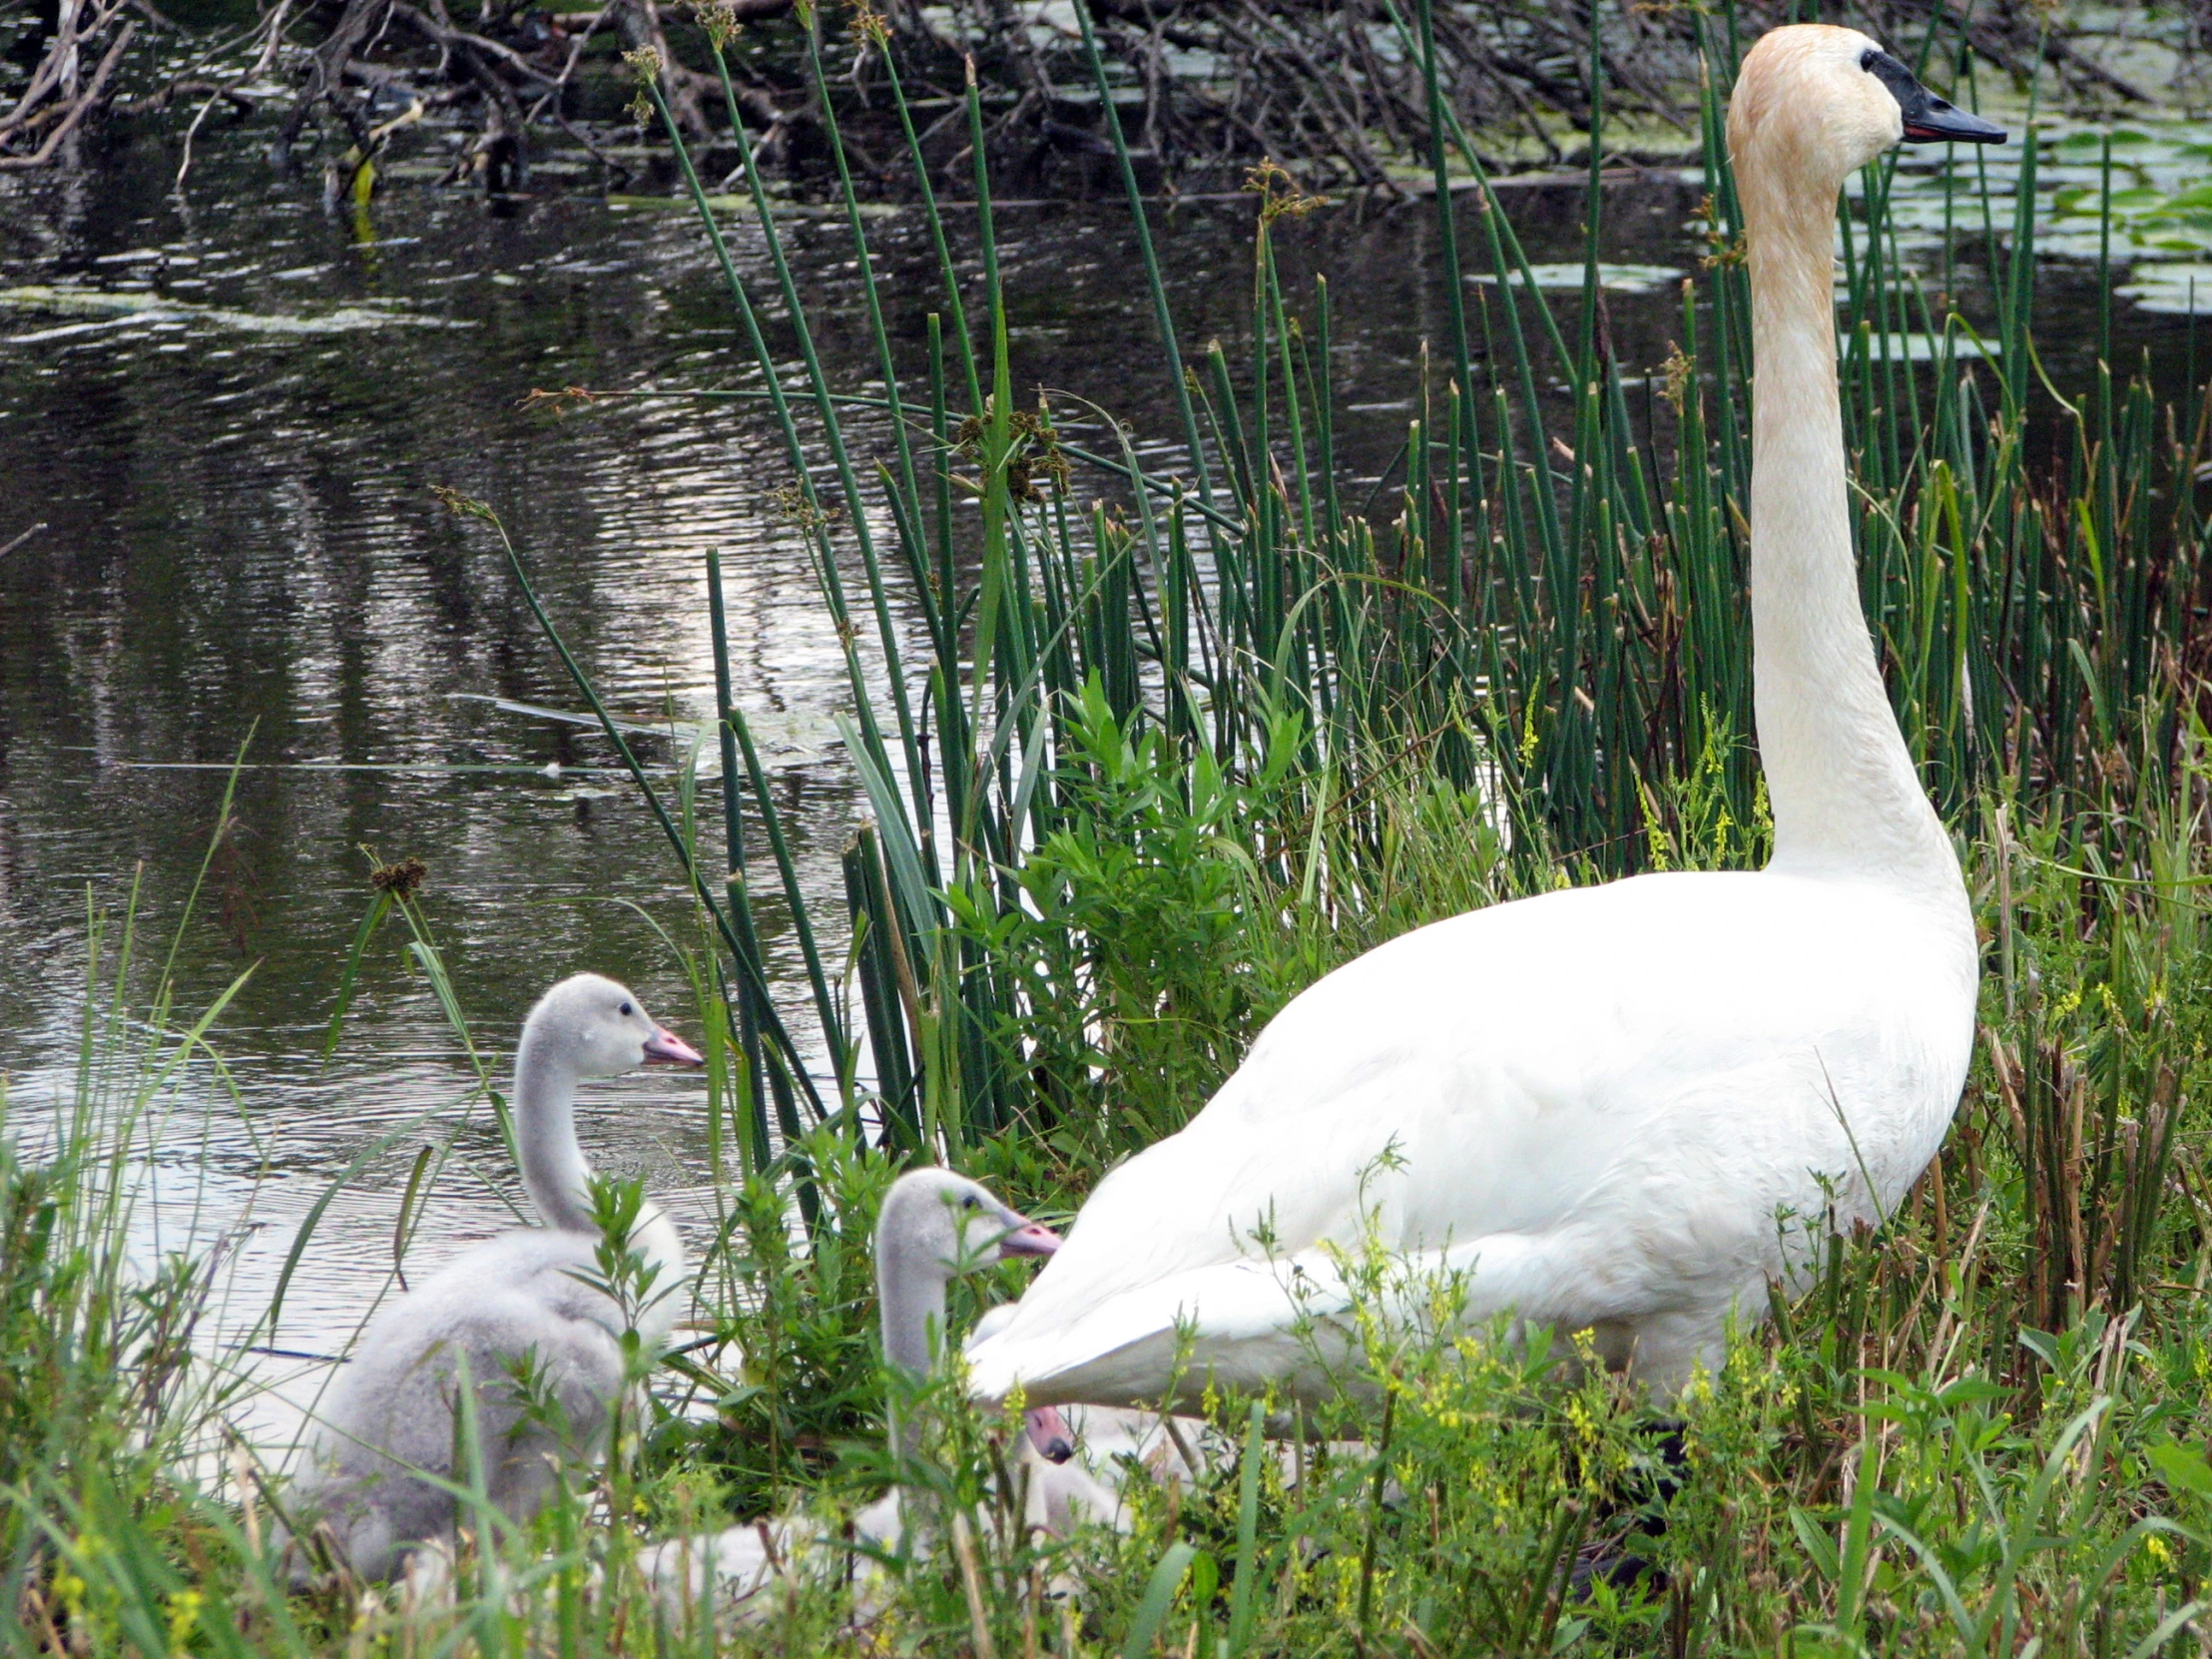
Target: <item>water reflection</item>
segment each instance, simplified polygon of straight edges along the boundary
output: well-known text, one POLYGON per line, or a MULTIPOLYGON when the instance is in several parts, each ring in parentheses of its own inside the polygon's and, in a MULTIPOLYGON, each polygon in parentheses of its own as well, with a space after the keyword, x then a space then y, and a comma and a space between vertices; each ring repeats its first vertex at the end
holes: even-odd
MULTIPOLYGON (((652 923, 692 938, 687 900, 657 831, 592 732, 504 707, 577 701, 490 540, 437 503, 434 484, 484 499, 503 515, 568 641, 624 714, 697 720, 712 704, 702 554, 724 549, 740 697, 771 741, 804 885, 836 908, 839 850, 861 802, 827 733, 845 698, 841 658, 799 539, 777 504, 788 467, 760 404, 665 401, 518 407, 531 387, 759 384, 692 220, 667 206, 548 196, 497 216, 461 196, 403 189, 378 201, 367 246, 318 213, 311 188, 272 181, 246 137, 202 150, 190 203, 166 195, 172 160, 145 143, 94 176, 0 181, 0 544, 36 520, 48 527, 0 562, 0 1054, 18 1129, 65 1089, 83 992, 87 903, 120 909, 137 879, 147 925, 166 934, 206 859, 208 887, 177 952, 187 1009, 254 969, 219 1028, 238 1094, 195 1082, 204 1117, 165 1140, 154 1165, 161 1193, 198 1195, 201 1237, 243 1228, 224 1264, 217 1334, 250 1328, 266 1307, 300 1221, 366 1145, 407 1130, 330 1203, 268 1346, 313 1356, 343 1345, 389 1277, 396 1195, 422 1143, 451 1146, 415 1248, 423 1259, 510 1222, 521 1197, 468 1068, 393 927, 369 953, 344 1044, 327 1068, 316 1061, 346 948, 368 900, 368 853, 425 860, 423 905, 487 1055, 505 1056, 529 1002, 549 981, 586 966, 621 976, 682 1027, 682 975, 652 923), (231 828, 210 853, 230 760, 245 754, 231 828)), ((1006 210, 999 220, 1018 381, 1090 399, 1133 423, 1142 452, 1166 454, 1174 423, 1121 208, 1006 210)), ((1332 276, 1341 442, 1356 474, 1382 468, 1416 405, 1423 340, 1449 337, 1428 203, 1337 210, 1279 230, 1286 277, 1332 276)), ((597 1090, 580 1127, 601 1166, 641 1173, 682 1218, 712 1210, 700 1086, 659 1074, 597 1090)), ((1192 204, 1160 229, 1187 349, 1219 336, 1235 362, 1249 346, 1249 205, 1192 204)), ((849 248, 835 223, 798 220, 789 244, 831 375, 857 392, 877 373, 849 248)), ((1695 270, 1695 179, 1656 173, 1610 188, 1606 255, 1625 271, 1695 270)), ((901 369, 918 377, 939 289, 922 221, 908 212, 871 221, 901 369)), ((1662 363, 1681 324, 1673 283, 1652 278, 1608 294, 1610 341, 1634 373, 1662 363)), ((1580 260, 1580 188, 1516 190, 1508 202, 1532 260, 1580 260)), ((768 946, 791 1023, 812 1023, 799 956, 770 908, 768 946)), ((2093 301, 2079 269, 2046 279, 2046 300, 2080 310, 2093 301)), ((740 222, 731 235, 758 292, 771 292, 756 231, 740 222)), ((2122 344, 2175 350, 2173 324, 2123 319, 2122 344)), ((143 1246, 177 1246, 176 1213, 145 1209, 143 1246)), ((1469 286, 1478 321, 1496 293, 1469 286)))

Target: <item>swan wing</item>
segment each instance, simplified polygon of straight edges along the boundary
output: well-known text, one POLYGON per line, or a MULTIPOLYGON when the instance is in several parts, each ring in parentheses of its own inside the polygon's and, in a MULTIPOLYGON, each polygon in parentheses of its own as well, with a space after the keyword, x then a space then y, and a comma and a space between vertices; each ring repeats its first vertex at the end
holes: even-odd
POLYGON ((1915 920, 1873 894, 1776 876, 1672 874, 1548 894, 1439 922, 1372 951, 1302 993, 1264 1032, 1244 1065, 1185 1130, 1130 1159, 1102 1182, 1002 1333, 971 1353, 971 1384, 980 1396, 1121 1403, 1162 1398, 1178 1345, 1225 1383, 1287 1382, 1311 1370, 1311 1343, 1291 1328, 1343 1312, 1342 1261, 1372 1243, 1418 1266, 1471 1272, 1469 1313, 1514 1306, 1526 1317, 1577 1326, 1679 1303, 1723 1302, 1776 1257, 1776 1209, 1816 1214, 1836 1198, 1861 1215, 1911 1180, 1933 1152, 1962 1081, 1971 1028, 1972 962, 1915 920))
POLYGON ((330 1393, 316 1435, 320 1464, 344 1474, 388 1473, 393 1466, 447 1473, 453 1456, 453 1389, 464 1360, 475 1387, 479 1433, 489 1462, 517 1433, 526 1415, 510 1368, 526 1354, 578 1445, 596 1436, 623 1378, 619 1313, 606 1297, 576 1277, 591 1270, 593 1242, 576 1234, 534 1229, 513 1232, 472 1246, 376 1315, 330 1393))

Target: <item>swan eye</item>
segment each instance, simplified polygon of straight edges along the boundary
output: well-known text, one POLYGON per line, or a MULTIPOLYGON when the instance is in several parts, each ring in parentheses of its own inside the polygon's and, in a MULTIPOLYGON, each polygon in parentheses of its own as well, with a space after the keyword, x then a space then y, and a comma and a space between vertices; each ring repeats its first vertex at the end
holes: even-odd
POLYGON ((978 1208, 978 1201, 974 1196, 970 1195, 962 1198, 962 1208, 971 1211, 978 1208))
POLYGON ((634 1005, 628 1001, 624 1001, 619 1008, 619 1012, 622 1017, 631 1017, 634 1012, 634 1005))
POLYGON ((1869 49, 1863 53, 1860 63, 1861 70, 1869 72, 1873 71, 1879 55, 1875 50, 1869 49))

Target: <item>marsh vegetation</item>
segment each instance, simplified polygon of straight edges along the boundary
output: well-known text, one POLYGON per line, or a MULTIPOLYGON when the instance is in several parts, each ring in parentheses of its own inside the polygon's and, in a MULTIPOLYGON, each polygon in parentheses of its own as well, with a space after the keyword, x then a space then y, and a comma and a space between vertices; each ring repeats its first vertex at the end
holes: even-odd
MULTIPOLYGON (((1286 175, 1255 172, 1243 350, 1179 336, 1149 239, 1130 273, 1150 288, 1165 435, 1068 412, 1015 380, 984 167, 974 271, 953 259, 914 157, 940 276, 921 350, 885 325, 856 185, 839 192, 876 385, 831 380, 768 181, 748 169, 744 220, 684 171, 759 379, 690 394, 700 420, 734 396, 771 406, 790 526, 807 546, 849 690, 839 735, 868 812, 841 857, 841 903, 800 878, 789 803, 734 692, 722 556, 704 561, 719 701, 712 720, 646 741, 563 644, 575 699, 658 822, 685 895, 657 916, 704 1041, 712 1230, 693 1239, 699 1303, 645 1417, 524 1530, 479 1504, 450 1603, 417 1610, 343 1577, 291 1597, 269 1555, 280 1471, 227 1429, 324 1216, 376 1141, 297 1225, 264 1326, 195 1342, 219 1259, 147 1248, 148 1152, 190 1078, 217 1079, 227 990, 188 1006, 142 915, 93 913, 75 1068, 18 1126, 0 1188, 0 1539, 23 1652, 717 1652, 708 1617, 670 1618, 632 1570, 646 1539, 812 1503, 827 1535, 887 1478, 866 1239, 899 1162, 940 1154, 1033 1216, 1064 1216, 1115 1161, 1183 1123, 1287 998, 1339 961, 1415 924, 1501 898, 1642 868, 1755 865, 1767 833, 1751 731, 1744 575, 1749 316, 1716 93, 1702 107, 1705 263, 1683 281, 1674 354, 1641 375, 1613 347, 1595 161, 1580 291, 1546 292, 1444 99, 1422 9, 1402 19, 1422 79, 1445 291, 1394 458, 1357 489, 1340 449, 1339 309, 1327 283, 1287 283, 1278 248, 1309 202, 1286 175), (786 939, 797 1001, 765 949, 786 939)), ((978 1523, 968 1545, 902 1566, 887 1612, 860 1630, 839 1584, 806 1586, 722 1652, 1156 1653, 2196 1652, 2212 1546, 2208 1019, 2212 1019, 2212 753, 2204 695, 2212 574, 2202 482, 2212 401, 2112 363, 2110 303, 2083 383, 2054 384, 2038 348, 2035 148, 2006 199, 1964 165, 1937 175, 1943 238, 1900 237, 1888 165, 1871 170, 1846 231, 1838 314, 1865 604, 1901 724, 1963 856, 1987 955, 1977 1062, 1946 1148, 1904 1207, 1755 1327, 1681 1406, 1688 1470, 1659 1527, 1651 1414, 1603 1374, 1559 1381, 1568 1334, 1524 1348, 1453 1330, 1448 1281, 1411 1328, 1376 1321, 1367 1358, 1390 1404, 1311 1423, 1335 1448, 1276 1457, 1243 1400, 1218 1402, 1224 1457, 1192 1491, 1133 1488, 1133 1525, 1054 1541, 978 1523), (1656 1572, 1637 1587, 1571 1590, 1577 1555, 1639 1525, 1656 1572)), ((361 919, 356 952, 405 945, 497 1119, 496 1043, 454 990, 453 945, 393 864, 361 919)), ((944 1388, 920 1397, 926 1479, 955 1513, 1009 1502, 1003 1435, 944 1388)), ((551 638, 579 622, 492 506, 449 494, 551 638)), ((397 1256, 437 1160, 426 1151, 395 1205, 397 1256)), ((959 1293, 962 1316, 1019 1288, 1010 1268, 959 1293)), ((1397 1268, 1355 1252, 1354 1279, 1379 1299, 1397 1268)), ((2096 224, 2111 223, 2111 152, 2099 148, 2096 224)), ((1731 43, 1710 33, 1711 88, 1729 84, 1731 43)), ((350 964, 325 1034, 343 1044, 350 964)))

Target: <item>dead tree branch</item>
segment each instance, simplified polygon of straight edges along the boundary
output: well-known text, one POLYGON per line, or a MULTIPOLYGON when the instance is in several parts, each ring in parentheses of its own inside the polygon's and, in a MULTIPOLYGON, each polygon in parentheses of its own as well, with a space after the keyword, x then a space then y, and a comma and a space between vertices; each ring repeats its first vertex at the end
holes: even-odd
POLYGON ((107 48, 89 82, 78 85, 77 54, 121 8, 112 8, 79 32, 69 27, 71 8, 64 7, 64 28, 56 33, 52 48, 40 68, 62 59, 41 89, 36 75, 32 86, 45 107, 32 112, 33 96, 29 91, 0 123, 0 132, 31 133, 43 127, 46 135, 35 150, 27 154, 0 154, 0 171, 26 171, 47 166, 70 135, 102 101, 111 78, 138 29, 137 21, 126 23, 107 48))

